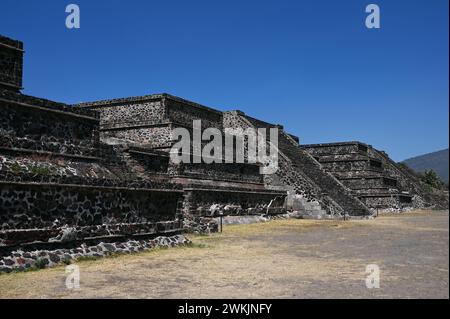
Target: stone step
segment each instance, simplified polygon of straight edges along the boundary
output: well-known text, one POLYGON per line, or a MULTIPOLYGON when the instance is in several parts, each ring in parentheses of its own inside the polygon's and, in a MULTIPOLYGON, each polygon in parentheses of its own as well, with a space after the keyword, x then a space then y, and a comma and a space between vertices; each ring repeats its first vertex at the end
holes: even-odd
POLYGON ((294 168, 299 170, 305 174, 324 191, 326 191, 328 196, 341 206, 344 210, 349 212, 352 214, 369 214, 370 212, 364 204, 349 194, 346 188, 337 180, 332 176, 324 171, 318 163, 308 154, 300 149, 299 146, 294 145, 282 134, 279 135, 279 145, 280 151, 290 159, 293 163, 294 168))

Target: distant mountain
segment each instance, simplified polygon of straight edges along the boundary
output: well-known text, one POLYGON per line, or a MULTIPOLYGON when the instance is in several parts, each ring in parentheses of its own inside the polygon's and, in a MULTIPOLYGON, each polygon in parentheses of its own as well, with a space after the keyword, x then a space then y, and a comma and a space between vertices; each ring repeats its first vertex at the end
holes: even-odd
POLYGON ((432 169, 437 173, 444 182, 448 183, 449 179, 449 149, 438 151, 422 155, 402 161, 408 166, 416 171, 421 172, 432 169))

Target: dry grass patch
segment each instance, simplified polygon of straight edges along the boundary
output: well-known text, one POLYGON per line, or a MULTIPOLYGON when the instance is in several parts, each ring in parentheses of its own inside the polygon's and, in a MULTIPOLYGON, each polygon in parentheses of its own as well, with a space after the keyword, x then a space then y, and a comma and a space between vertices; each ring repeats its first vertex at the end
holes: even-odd
MULTIPOLYGON (((401 290, 406 297, 411 292, 409 276, 405 280, 392 264, 413 262, 420 266, 413 269, 417 276, 437 276, 423 279, 427 286, 430 279, 439 284, 443 281, 437 272, 421 272, 435 262, 413 259, 422 254, 413 250, 410 256, 402 245, 395 247, 396 240, 405 238, 413 243, 417 237, 428 236, 428 242, 435 236, 446 239, 444 232, 422 232, 422 230, 435 230, 448 224, 443 214, 428 219, 429 212, 408 213, 410 220, 398 214, 388 217, 382 215, 374 220, 333 221, 329 220, 278 220, 261 223, 238 225, 224 225, 224 232, 206 236, 186 235, 194 242, 191 246, 166 249, 156 249, 128 255, 117 255, 107 258, 77 262, 81 272, 81 289, 76 291, 66 290, 64 266, 27 273, 14 273, 0 276, 0 298, 199 298, 284 298, 316 296, 354 297, 371 296, 364 285, 365 267, 368 263, 378 263, 383 270, 383 284, 394 289, 401 282, 409 289, 401 290), (375 244, 384 248, 375 255, 361 253, 361 249, 375 244), (399 253, 404 254, 404 259, 396 260, 399 253), (397 236, 393 239, 389 237, 391 233, 397 236), (386 233, 388 227, 393 228, 386 233)), ((380 296, 396 296, 401 292, 391 291, 380 291, 380 296)), ((440 260, 439 267, 448 278, 448 270, 440 260)), ((422 246, 425 254, 430 250, 428 246, 422 246)), ((441 240, 437 240, 435 247, 440 249, 441 240)), ((426 292, 431 296, 434 289, 426 292)))
POLYGON ((280 220, 275 220, 251 224, 245 224, 225 225, 224 228, 223 233, 218 233, 207 236, 189 236, 194 241, 214 241, 220 239, 224 239, 236 237, 245 237, 266 234, 293 231, 305 231, 319 227, 332 228, 347 228, 361 225, 357 221, 316 220, 300 219, 284 219, 280 220))

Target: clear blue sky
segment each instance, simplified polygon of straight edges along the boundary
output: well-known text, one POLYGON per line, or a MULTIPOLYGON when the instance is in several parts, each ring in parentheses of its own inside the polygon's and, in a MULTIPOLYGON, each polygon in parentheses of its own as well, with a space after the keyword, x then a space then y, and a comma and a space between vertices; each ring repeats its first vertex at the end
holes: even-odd
POLYGON ((69 103, 163 92, 174 94, 221 110, 240 109, 252 116, 283 125, 290 132, 299 136, 302 144, 352 140, 360 140, 385 150, 397 160, 448 147, 449 115, 448 71, 449 67, 448 0, 331 1, 250 1, 246 0, 114 1, 73 0, 67 1, 32 1, 2 0, 0 7, 0 34, 25 41, 24 93, 69 103), (81 30, 65 29, 65 6, 70 3, 79 4, 81 11, 81 30), (381 29, 365 29, 365 5, 375 3, 381 7, 381 29))

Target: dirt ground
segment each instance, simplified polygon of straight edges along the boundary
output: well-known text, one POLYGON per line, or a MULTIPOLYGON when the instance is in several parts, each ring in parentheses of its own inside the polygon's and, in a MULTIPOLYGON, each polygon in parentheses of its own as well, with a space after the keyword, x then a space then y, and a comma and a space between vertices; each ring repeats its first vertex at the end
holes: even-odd
POLYGON ((65 266, 31 272, 0 275, 0 298, 449 298, 449 211, 441 212, 416 211, 410 213, 383 215, 374 220, 333 221, 285 220, 247 225, 224 226, 224 233, 207 236, 191 236, 194 246, 144 252, 138 254, 78 262, 81 280, 79 289, 70 290, 65 287, 65 266), (377 264, 380 270, 380 288, 367 289, 366 284, 366 268, 367 264, 377 264))

